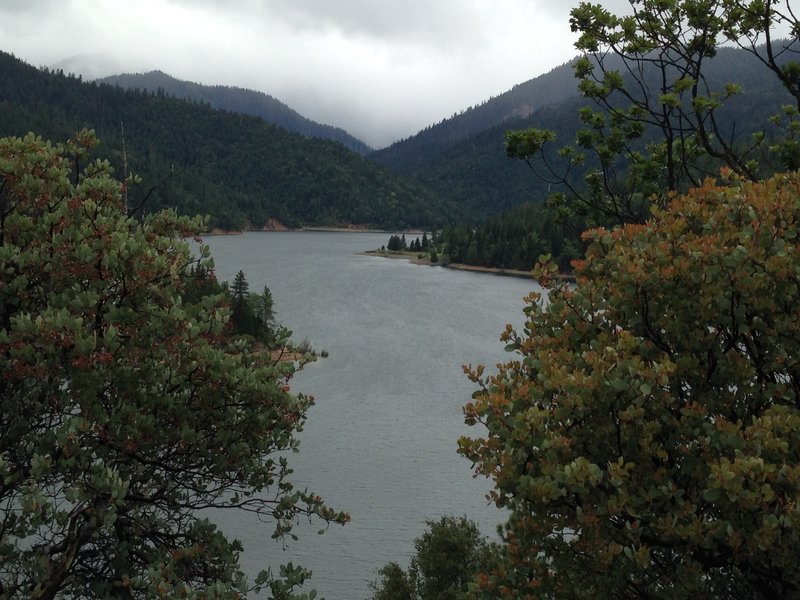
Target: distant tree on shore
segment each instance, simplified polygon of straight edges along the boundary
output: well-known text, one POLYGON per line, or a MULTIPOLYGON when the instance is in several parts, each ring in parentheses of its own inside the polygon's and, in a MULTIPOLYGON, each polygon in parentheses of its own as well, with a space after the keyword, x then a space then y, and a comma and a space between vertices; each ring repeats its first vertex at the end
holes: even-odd
POLYGON ((407 248, 405 237, 404 235, 391 235, 388 242, 387 247, 386 245, 387 250, 395 252, 406 250, 407 248))
POLYGON ((231 317, 234 333, 251 335, 259 341, 271 344, 276 332, 276 327, 273 310, 273 302, 270 290, 266 285, 261 295, 249 291, 249 284, 243 271, 239 270, 235 276, 234 280, 230 287, 231 299, 231 317))

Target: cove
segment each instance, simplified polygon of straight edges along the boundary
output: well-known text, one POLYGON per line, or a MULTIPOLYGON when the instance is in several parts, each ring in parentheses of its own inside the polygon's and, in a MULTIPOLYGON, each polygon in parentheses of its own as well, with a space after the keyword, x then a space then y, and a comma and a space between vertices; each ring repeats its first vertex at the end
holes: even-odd
POLYGON ((243 566, 250 577, 260 569, 292 561, 313 571, 310 586, 329 600, 368 599, 368 583, 377 578, 377 569, 392 560, 406 566, 415 538, 425 530, 425 519, 435 519, 444 514, 464 515, 478 522, 483 533, 491 536, 504 514, 486 500, 490 482, 473 478, 469 462, 456 453, 458 436, 482 434, 481 429, 465 427, 461 410, 475 389, 462 372, 461 364, 485 364, 489 368, 509 358, 498 338, 507 323, 522 326, 523 298, 533 290, 542 291, 534 281, 425 266, 361 254, 386 243, 389 234, 314 232, 254 232, 241 235, 206 237, 220 280, 232 281, 239 268, 245 272, 252 291, 271 290, 278 320, 292 330, 297 343, 307 337, 317 351, 328 350, 330 356, 310 365, 293 380, 294 391, 313 395, 316 400, 300 438, 300 453, 289 457, 297 487, 307 487, 322 496, 330 506, 350 512, 353 522, 318 535, 319 523, 301 523, 296 529, 299 541, 288 540, 286 549, 270 538, 273 525, 260 523, 250 515, 227 513, 219 523, 227 534, 244 542, 243 566))

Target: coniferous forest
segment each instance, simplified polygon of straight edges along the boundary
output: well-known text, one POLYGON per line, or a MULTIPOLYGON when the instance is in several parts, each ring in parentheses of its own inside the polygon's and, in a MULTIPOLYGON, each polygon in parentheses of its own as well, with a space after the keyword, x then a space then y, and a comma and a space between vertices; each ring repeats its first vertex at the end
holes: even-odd
POLYGON ((169 97, 161 91, 129 91, 106 84, 86 83, 75 77, 32 67, 3 52, 0 58, 0 135, 24 135, 28 130, 54 140, 66 140, 83 128, 94 129, 103 146, 97 152, 141 177, 141 183, 130 191, 129 204, 149 213, 165 207, 175 207, 181 214, 210 214, 210 226, 225 229, 262 228, 273 219, 288 227, 353 225, 389 229, 439 226, 458 217, 460 212, 455 203, 415 181, 379 167, 358 154, 333 141, 308 138, 266 123, 260 118, 216 110, 205 104, 169 97))
POLYGON ((156 92, 160 89, 167 95, 208 104, 212 107, 232 112, 261 117, 267 122, 306 136, 337 141, 362 155, 370 152, 371 148, 342 129, 318 123, 302 116, 282 102, 266 94, 252 90, 226 86, 210 86, 179 80, 159 71, 141 74, 124 74, 106 77, 96 81, 100 84, 104 83, 128 89, 156 92))

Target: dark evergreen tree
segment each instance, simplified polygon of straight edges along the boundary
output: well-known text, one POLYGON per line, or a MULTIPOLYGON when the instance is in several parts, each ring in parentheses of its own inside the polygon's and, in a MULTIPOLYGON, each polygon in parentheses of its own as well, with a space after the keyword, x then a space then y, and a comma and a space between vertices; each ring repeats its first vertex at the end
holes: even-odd
POLYGON ((387 247, 388 250, 396 252, 406 250, 407 248, 405 236, 391 235, 388 242, 387 247))
POLYGON ((231 319, 234 331, 240 334, 259 334, 259 324, 252 306, 249 300, 249 285, 243 271, 239 270, 234 279, 231 289, 231 319))

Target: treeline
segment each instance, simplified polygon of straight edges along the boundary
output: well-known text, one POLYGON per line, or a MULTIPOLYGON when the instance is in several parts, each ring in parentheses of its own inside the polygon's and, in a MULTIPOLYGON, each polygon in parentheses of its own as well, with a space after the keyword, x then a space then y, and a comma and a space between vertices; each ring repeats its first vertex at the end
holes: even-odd
POLYGON ((433 245, 432 241, 428 238, 427 233, 423 233, 422 238, 417 237, 409 243, 407 242, 404 234, 398 235, 391 235, 388 242, 386 249, 390 251, 411 251, 426 252, 432 249, 433 245))
POLYGON ((378 166, 339 144, 328 140, 311 139, 266 123, 262 119, 213 109, 208 105, 172 98, 162 92, 128 91, 114 86, 83 82, 80 78, 34 68, 5 53, 0 53, 0 135, 22 135, 32 130, 52 139, 66 139, 82 128, 93 128, 103 143, 99 153, 119 169, 140 175, 143 183, 129 190, 129 206, 148 213, 169 206, 184 214, 210 214, 211 225, 225 229, 260 228, 273 218, 287 226, 358 224, 388 229, 441 226, 461 214, 454 204, 419 183, 378 166))
POLYGON ((450 262, 487 267, 521 270, 531 270, 542 255, 549 254, 564 272, 571 270, 569 262, 583 254, 579 233, 583 228, 583 223, 572 223, 568 226, 558 220, 552 210, 540 204, 528 203, 500 215, 490 218, 482 225, 474 228, 464 224, 447 227, 437 236, 443 253, 450 262))
POLYGON ((191 268, 188 278, 189 284, 183 296, 186 301, 195 303, 208 296, 221 296, 230 309, 229 329, 232 334, 247 336, 269 348, 274 348, 287 342, 290 333, 275 320, 274 303, 269 287, 265 286, 261 293, 251 291, 245 273, 239 269, 232 283, 218 281, 212 271, 202 267, 191 268))
POLYGON ((549 255, 564 273, 571 270, 571 261, 581 256, 584 250, 579 234, 585 227, 585 222, 573 219, 569 225, 559 220, 553 210, 541 204, 528 203, 497 216, 491 218, 478 227, 462 224, 452 225, 432 234, 429 239, 427 233, 408 242, 404 234, 391 236, 384 250, 397 252, 408 251, 428 254, 431 262, 454 263, 502 269, 531 270, 542 255, 549 255))

